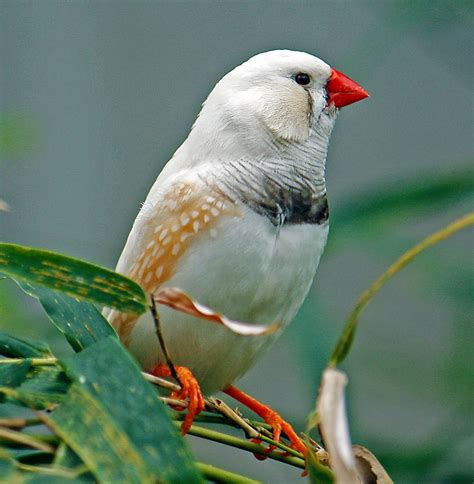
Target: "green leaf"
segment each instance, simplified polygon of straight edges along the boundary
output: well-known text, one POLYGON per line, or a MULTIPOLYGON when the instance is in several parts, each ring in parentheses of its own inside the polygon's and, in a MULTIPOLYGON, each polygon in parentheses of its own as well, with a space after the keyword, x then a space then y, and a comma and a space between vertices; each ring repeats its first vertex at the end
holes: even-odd
POLYGON ((18 483, 22 482, 21 475, 16 469, 15 462, 9 455, 6 451, 0 448, 0 482, 9 483, 18 483))
POLYGON ((52 404, 62 402, 70 384, 70 380, 67 378, 62 369, 56 366, 37 366, 32 369, 27 380, 23 382, 21 386, 17 389, 23 399, 28 399, 29 402, 36 401, 35 408, 48 408, 52 404))
POLYGON ((73 382, 63 403, 50 417, 46 416, 53 431, 75 452, 97 479, 106 482, 200 482, 200 477, 184 441, 171 421, 165 408, 153 387, 143 379, 140 369, 128 353, 114 337, 107 337, 62 362, 66 374, 73 382))
POLYGON ((53 356, 49 347, 47 344, 40 342, 29 341, 12 336, 2 332, 0 332, 0 355, 11 358, 47 358, 53 356))
POLYGON ((70 388, 65 402, 48 418, 48 426, 78 454, 87 466, 100 481, 106 482, 153 483, 153 474, 138 451, 133 445, 123 429, 118 426, 112 417, 98 400, 92 396, 88 389, 78 383, 74 383, 70 388))
POLYGON ((52 252, 8 243, 0 243, 0 272, 16 280, 46 287, 85 300, 117 309, 123 312, 128 312, 140 314, 147 310, 147 300, 143 289, 135 282, 117 273, 102 267, 83 261, 52 252))
MULTIPOLYGON (((30 368, 30 363, 28 360, 24 360, 15 362, 5 362, 3 359, 1 364, 0 362, 0 387, 11 387, 13 388, 19 386, 26 378, 28 372, 30 368)), ((0 394, 0 402, 3 398, 0 394)))
POLYGON ((18 386, 14 388, 10 388, 7 386, 0 386, 0 395, 5 395, 10 403, 20 403, 29 407, 37 410, 50 408, 56 404, 62 402, 69 387, 70 382, 60 367, 54 366, 34 366, 29 372, 26 379, 18 386))
POLYGON ((63 333, 70 344, 75 351, 80 351, 102 338, 109 336, 116 336, 114 329, 101 314, 94 305, 87 301, 82 301, 59 292, 26 283, 19 283, 20 287, 31 296, 38 298, 43 307, 51 320, 59 330, 63 333))
MULTIPOLYGON (((359 233, 365 234, 368 228, 380 227, 382 225, 392 228, 394 219, 406 219, 407 215, 418 212, 434 212, 473 196, 474 192, 474 173, 470 165, 453 173, 449 173, 443 176, 434 178, 427 174, 414 180, 406 181, 399 181, 354 195, 332 213, 333 226, 331 231, 333 235, 337 234, 338 240, 344 231, 352 237, 359 233)), ((338 243, 335 237, 334 242, 338 243)))

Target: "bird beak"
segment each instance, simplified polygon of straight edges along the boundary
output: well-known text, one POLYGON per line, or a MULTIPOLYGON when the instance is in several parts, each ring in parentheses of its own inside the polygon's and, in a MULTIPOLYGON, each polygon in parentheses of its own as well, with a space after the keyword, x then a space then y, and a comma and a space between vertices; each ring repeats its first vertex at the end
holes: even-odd
POLYGON ((328 95, 328 105, 334 105, 337 109, 361 100, 367 98, 369 95, 363 88, 354 81, 342 73, 332 68, 331 71, 331 75, 326 87, 328 95))

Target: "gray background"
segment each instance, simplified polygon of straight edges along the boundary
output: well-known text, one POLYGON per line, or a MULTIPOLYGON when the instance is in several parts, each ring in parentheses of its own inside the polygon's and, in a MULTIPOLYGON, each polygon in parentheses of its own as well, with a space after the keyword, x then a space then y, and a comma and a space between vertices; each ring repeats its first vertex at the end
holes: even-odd
MULTIPOLYGON (((159 171, 185 137, 208 92, 222 75, 254 54, 279 47, 314 53, 356 80, 372 94, 370 99, 341 111, 330 145, 327 175, 333 225, 329 246, 310 294, 296 321, 265 358, 240 383, 241 387, 273 405, 300 430, 313 404, 320 374, 340 328, 357 295, 401 253, 424 236, 471 209, 473 200, 455 199, 433 210, 395 212, 383 225, 338 227, 337 215, 368 194, 383 193, 387 186, 401 190, 405 184, 446 177, 473 163, 472 12, 471 2, 425 1, 208 2, 197 1, 0 2, 0 93, 3 139, 0 168, 0 197, 11 205, 10 213, 0 213, 0 239, 55 250, 113 267, 141 203, 159 171)), ((399 482, 470 482, 473 476, 472 391, 472 233, 464 232, 433 249, 387 285, 366 312, 352 352, 344 366, 349 375, 348 402, 354 441, 370 448, 399 482)), ((35 303, 23 297, 11 283, 0 283, 0 326, 15 334, 46 339, 62 353, 66 349, 35 303)), ((298 472, 274 461, 258 462, 249 454, 188 438, 199 458, 268 482, 298 482, 298 472)))

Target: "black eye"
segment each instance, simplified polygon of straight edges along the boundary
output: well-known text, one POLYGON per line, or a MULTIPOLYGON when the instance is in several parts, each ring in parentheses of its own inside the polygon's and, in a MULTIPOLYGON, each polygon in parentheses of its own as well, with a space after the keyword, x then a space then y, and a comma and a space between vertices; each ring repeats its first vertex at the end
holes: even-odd
POLYGON ((311 79, 309 75, 305 73, 299 73, 295 75, 295 82, 299 84, 300 85, 307 85, 310 83, 311 79))

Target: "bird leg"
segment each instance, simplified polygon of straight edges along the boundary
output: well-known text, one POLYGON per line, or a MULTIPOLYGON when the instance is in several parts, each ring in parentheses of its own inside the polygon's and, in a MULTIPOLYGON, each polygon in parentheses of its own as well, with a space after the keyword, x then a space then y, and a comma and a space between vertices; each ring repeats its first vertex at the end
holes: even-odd
MULTIPOLYGON (((307 450, 302 440, 297 435, 291 425, 287 422, 276 412, 268 406, 263 404, 249 395, 234 386, 230 385, 224 391, 224 392, 250 409, 262 418, 263 418, 266 423, 272 426, 273 432, 273 439, 278 442, 280 442, 280 438, 282 433, 287 436, 290 442, 290 447, 295 450, 302 453, 306 457, 307 450)), ((268 453, 274 450, 276 446, 272 445, 268 449, 268 453)))
MULTIPOLYGON (((181 388, 179 391, 173 391, 170 396, 175 399, 184 400, 188 399, 188 412, 181 426, 181 432, 184 436, 189 431, 195 417, 205 409, 205 403, 199 384, 193 374, 188 368, 181 366, 175 366, 177 375, 181 388)), ((150 372, 152 375, 160 377, 168 377, 173 376, 170 369, 167 365, 161 364, 157 364, 150 372)))

